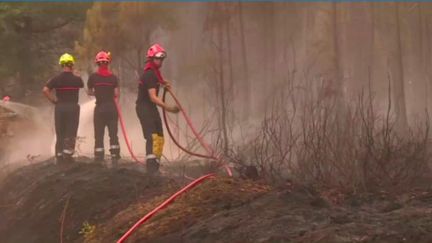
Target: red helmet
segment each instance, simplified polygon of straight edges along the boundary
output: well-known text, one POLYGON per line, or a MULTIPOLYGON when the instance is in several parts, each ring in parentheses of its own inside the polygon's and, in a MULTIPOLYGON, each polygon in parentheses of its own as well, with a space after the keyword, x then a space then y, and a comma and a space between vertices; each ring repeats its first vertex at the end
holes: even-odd
POLYGON ((98 53, 97 54, 95 58, 95 63, 107 62, 107 63, 111 62, 111 56, 110 52, 101 51, 98 53))
POLYGON ((154 44, 148 49, 147 53, 147 57, 150 58, 161 58, 161 59, 166 57, 167 56, 166 52, 164 48, 158 44, 154 44))
POLYGON ((4 101, 2 102, 6 102, 5 103, 9 101, 10 101, 10 96, 6 95, 7 96, 4 96, 2 100, 4 101))

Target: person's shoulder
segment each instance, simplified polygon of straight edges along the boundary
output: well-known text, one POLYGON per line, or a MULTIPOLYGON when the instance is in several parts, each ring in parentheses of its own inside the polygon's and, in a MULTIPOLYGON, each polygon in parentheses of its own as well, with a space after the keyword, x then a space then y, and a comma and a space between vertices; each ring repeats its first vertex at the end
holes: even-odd
POLYGON ((118 79, 117 75, 113 74, 112 74, 109 76, 111 80, 117 81, 118 79))
POLYGON ((48 80, 47 84, 51 84, 51 85, 56 83, 60 81, 57 81, 62 79, 62 74, 64 73, 60 73, 58 74, 57 74, 52 77, 48 80))
POLYGON ((73 77, 77 79, 81 79, 81 75, 76 73, 74 73, 72 72, 73 77))
POLYGON ((72 73, 72 77, 75 81, 79 81, 82 82, 82 79, 80 75, 75 73, 72 73))
POLYGON ((53 81, 61 79, 63 76, 63 72, 61 73, 59 73, 53 76, 50 80, 53 81))
POLYGON ((84 82, 79 74, 73 73, 72 71, 72 74, 69 79, 71 83, 71 85, 77 86, 78 87, 82 87, 84 86, 84 82))
POLYGON ((155 74, 154 70, 150 69, 145 71, 144 72, 142 76, 144 79, 157 79, 156 72, 155 74))

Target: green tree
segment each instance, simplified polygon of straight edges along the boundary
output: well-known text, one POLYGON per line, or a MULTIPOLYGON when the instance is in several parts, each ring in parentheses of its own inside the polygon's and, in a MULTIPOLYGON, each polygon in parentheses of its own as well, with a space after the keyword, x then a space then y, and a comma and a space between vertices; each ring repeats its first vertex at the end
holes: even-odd
POLYGON ((33 84, 41 85, 35 80, 39 81, 48 74, 56 63, 56 57, 64 51, 70 51, 75 39, 78 35, 77 30, 81 27, 78 25, 84 21, 85 11, 90 5, 89 3, 0 3, 0 37, 2 58, 0 60, 0 75, 3 77, 13 77, 23 84, 25 88, 31 88, 33 84), (52 64, 54 65, 46 65, 47 63, 52 64))
POLYGON ((81 57, 89 60, 93 60, 93 56, 100 50, 107 50, 113 52, 115 62, 125 68, 137 71, 141 70, 145 60, 145 52, 150 44, 150 40, 152 33, 159 28, 172 30, 176 27, 173 12, 170 6, 164 3, 148 2, 118 2, 116 3, 95 3, 93 7, 87 12, 87 18, 82 41, 76 44, 76 48, 81 57))

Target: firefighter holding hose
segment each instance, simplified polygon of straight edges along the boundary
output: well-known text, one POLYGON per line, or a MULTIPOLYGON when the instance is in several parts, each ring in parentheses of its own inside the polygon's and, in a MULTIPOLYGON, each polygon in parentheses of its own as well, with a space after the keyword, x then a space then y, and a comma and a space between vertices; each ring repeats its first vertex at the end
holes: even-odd
POLYGON ((55 104, 55 124, 56 138, 55 153, 57 164, 74 162, 72 156, 74 152, 77 133, 79 123, 80 107, 78 103, 79 95, 79 89, 84 87, 83 82, 81 78, 73 74, 73 69, 75 61, 73 56, 65 52, 60 58, 59 63, 63 69, 63 72, 49 80, 43 88, 43 93, 49 101, 55 104), (54 94, 53 90, 55 90, 55 96, 54 94))
POLYGON ((143 74, 141 75, 138 90, 138 95, 136 103, 136 112, 141 124, 145 140, 146 140, 146 162, 147 172, 150 174, 158 173, 159 169, 160 161, 162 154, 164 143, 163 131, 161 118, 157 106, 162 108, 169 112, 178 113, 180 109, 176 106, 170 106, 163 102, 161 98, 158 96, 160 87, 163 86, 168 89, 171 88, 169 83, 164 80, 161 74, 160 69, 167 54, 164 48, 158 44, 154 44, 147 50, 147 59, 143 74))
POLYGON ((95 162, 103 162, 105 154, 104 145, 104 139, 105 127, 107 127, 110 139, 110 150, 112 164, 116 166, 120 156, 120 149, 118 135, 118 114, 116 108, 114 99, 119 97, 120 92, 119 88, 118 79, 109 69, 109 65, 111 61, 111 55, 109 52, 101 51, 95 56, 95 62, 98 66, 98 71, 90 75, 87 84, 88 90, 88 94, 96 97, 96 106, 94 110, 94 127, 95 145, 94 150, 95 162))

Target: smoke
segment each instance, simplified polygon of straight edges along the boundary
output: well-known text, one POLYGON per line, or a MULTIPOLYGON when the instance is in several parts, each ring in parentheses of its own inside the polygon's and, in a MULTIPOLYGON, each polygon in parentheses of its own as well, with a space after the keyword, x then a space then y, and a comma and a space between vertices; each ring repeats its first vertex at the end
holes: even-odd
MULTIPOLYGON (((8 122, 8 130, 10 134, 6 140, 2 142, 3 146, 3 155, 0 163, 5 164, 10 164, 31 163, 44 160, 54 155, 55 151, 55 145, 54 106, 50 105, 48 106, 36 107, 14 102, 0 103, 0 105, 16 114, 16 118, 8 122)), ((83 156, 93 157, 94 145, 94 135, 93 114, 95 106, 95 98, 87 96, 83 90, 80 94, 80 121, 77 134, 76 155, 83 156)), ((144 159, 145 155, 145 141, 139 121, 135 111, 135 106, 136 92, 123 90, 120 99, 120 103, 129 139, 130 139, 134 153, 140 158, 144 159)), ((179 151, 170 140, 166 132, 165 133, 166 140, 164 154, 165 158, 170 160, 179 157, 179 151)), ((131 159, 119 124, 118 134, 121 148, 121 156, 126 159, 131 159)), ((185 124, 180 123, 174 124, 173 130, 177 133, 180 140, 185 143, 187 134, 180 133, 178 129, 186 129, 185 124)), ((109 154, 109 140, 108 131, 106 130, 104 141, 105 149, 109 154)), ((178 118, 171 114, 171 120, 178 123, 178 118)))
MULTIPOLYGON (((95 97, 90 97, 83 92, 80 93, 80 120, 77 134, 76 153, 77 155, 84 156, 93 157, 94 149, 94 126, 93 121, 94 115, 95 101, 95 97)), ((145 146, 145 141, 140 123, 136 114, 135 108, 136 92, 125 90, 121 90, 120 105, 125 123, 126 131, 132 146, 134 153, 140 158, 144 158, 146 153, 145 146)), ((121 150, 121 155, 123 158, 130 159, 130 155, 119 123, 118 130, 118 134, 121 150)), ((165 156, 168 158, 174 158, 179 151, 175 148, 173 150, 171 142, 167 142, 165 148, 165 156)), ((104 144, 106 153, 109 153, 109 137, 107 128, 105 129, 104 144)), ((52 133, 52 144, 50 154, 54 154, 55 133, 52 133)), ((51 121, 49 126, 53 127, 54 125, 51 121)), ((54 131, 54 128, 50 129, 54 131)))
POLYGON ((15 113, 15 118, 11 118, 11 121, 6 122, 4 126, 7 126, 7 136, 1 140, 2 150, 2 156, 0 163, 4 164, 8 163, 29 162, 33 162, 40 159, 47 158, 52 142, 52 132, 49 125, 47 125, 47 116, 48 110, 43 108, 37 108, 27 105, 9 101, 9 102, 0 103, 0 106, 11 112, 15 113))
MULTIPOLYGON (((86 96, 81 98, 81 103, 80 122, 78 130, 76 150, 78 155, 82 155, 90 157, 93 157, 94 145, 94 131, 93 116, 95 105, 95 98, 86 96)), ((128 135, 132 145, 134 153, 139 157, 145 157, 145 142, 139 121, 135 113, 135 100, 136 94, 122 92, 120 99, 120 104, 126 125, 128 135)), ((118 129, 118 133, 121 150, 121 155, 124 159, 130 157, 119 123, 118 129)), ((105 130, 104 143, 106 153, 109 153, 109 138, 107 129, 105 130)))

